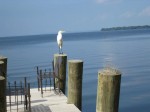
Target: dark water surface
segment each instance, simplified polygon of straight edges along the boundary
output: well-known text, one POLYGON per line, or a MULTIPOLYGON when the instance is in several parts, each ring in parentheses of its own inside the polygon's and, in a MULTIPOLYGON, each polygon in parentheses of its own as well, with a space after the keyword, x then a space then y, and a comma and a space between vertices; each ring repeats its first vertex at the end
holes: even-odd
MULTIPOLYGON (((64 34, 64 42, 63 51, 68 55, 68 59, 82 59, 84 62, 83 87, 83 112, 95 112, 96 106, 97 81, 98 70, 109 64, 110 65, 118 68, 122 73, 122 77, 120 99, 120 104, 119 106, 120 112, 150 112, 150 30, 130 30, 128 31, 122 31, 100 32, 73 33, 68 34, 64 34)), ((38 65, 50 65, 53 58, 53 54, 58 53, 58 48, 56 42, 56 33, 51 35, 26 36, 10 37, 0 37, 0 53, 9 58, 8 59, 8 79, 13 82, 15 80, 22 80, 22 77, 28 76, 28 78, 32 84, 33 88, 35 86, 36 78, 36 70, 34 67, 38 65)))

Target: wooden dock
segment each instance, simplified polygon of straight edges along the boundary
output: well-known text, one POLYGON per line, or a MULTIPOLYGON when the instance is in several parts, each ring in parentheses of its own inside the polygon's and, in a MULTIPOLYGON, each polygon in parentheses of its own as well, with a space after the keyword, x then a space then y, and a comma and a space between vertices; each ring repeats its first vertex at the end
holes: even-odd
MULTIPOLYGON (((31 94, 31 108, 32 112, 82 112, 73 104, 67 104, 67 98, 64 94, 60 93, 62 94, 56 94, 53 89, 50 91, 48 91, 44 92, 43 97, 42 99, 40 92, 40 90, 39 92, 37 88, 35 88, 30 90, 31 94)), ((13 112, 17 112, 17 108, 15 102, 15 98, 16 97, 12 96, 11 97, 12 102, 14 102, 14 106, 13 103, 11 107, 11 112, 13 112)), ((24 104, 20 104, 22 103, 20 101, 18 107, 18 112, 24 112, 24 104)), ((9 109, 10 111, 9 103, 7 103, 7 112, 10 112, 9 109)), ((9 102, 9 97, 7 97, 7 102, 9 102)), ((18 96, 18 101, 21 97, 18 96)))

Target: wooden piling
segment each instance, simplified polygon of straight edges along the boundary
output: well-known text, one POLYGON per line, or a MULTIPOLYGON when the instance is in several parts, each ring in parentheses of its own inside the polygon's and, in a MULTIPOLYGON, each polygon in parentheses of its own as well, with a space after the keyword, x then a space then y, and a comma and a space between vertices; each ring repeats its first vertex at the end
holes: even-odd
POLYGON ((58 83, 59 83, 59 88, 65 95, 66 81, 66 71, 67 59, 67 55, 65 54, 54 54, 54 71, 57 76, 58 76, 59 80, 59 82, 57 82, 57 80, 55 80, 55 85, 57 88, 58 83))
POLYGON ((0 56, 0 61, 4 62, 0 64, 0 75, 4 77, 5 79, 4 80, 0 80, 0 112, 6 112, 7 111, 6 108, 6 89, 7 75, 7 58, 2 56, 0 56))
POLYGON ((121 78, 121 74, 118 70, 111 68, 107 68, 103 69, 104 70, 98 72, 98 80, 97 93, 97 97, 96 112, 118 112, 119 102, 120 88, 121 78))
POLYGON ((78 109, 82 110, 82 84, 83 68, 83 61, 81 60, 69 60, 68 63, 68 101, 66 101, 70 104, 74 104, 78 109))

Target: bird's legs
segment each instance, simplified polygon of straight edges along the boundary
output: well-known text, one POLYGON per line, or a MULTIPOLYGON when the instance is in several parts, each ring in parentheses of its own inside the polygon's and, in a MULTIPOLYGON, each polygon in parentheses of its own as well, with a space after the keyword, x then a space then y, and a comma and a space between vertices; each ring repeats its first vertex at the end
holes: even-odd
POLYGON ((60 48, 60 54, 63 54, 62 48, 60 48))
POLYGON ((59 54, 63 54, 62 48, 59 48, 59 54))
POLYGON ((63 49, 59 47, 59 54, 63 54, 62 50, 63 49))
POLYGON ((61 54, 60 49, 60 47, 58 47, 59 49, 59 54, 61 54))

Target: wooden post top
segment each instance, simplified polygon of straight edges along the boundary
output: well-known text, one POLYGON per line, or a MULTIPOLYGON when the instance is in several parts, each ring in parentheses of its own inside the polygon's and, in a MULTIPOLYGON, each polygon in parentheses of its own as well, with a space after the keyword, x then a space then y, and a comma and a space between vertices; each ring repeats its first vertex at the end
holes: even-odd
POLYGON ((83 63, 83 61, 82 60, 74 59, 72 60, 68 60, 69 63, 83 63))
POLYGON ((106 76, 111 75, 109 76, 121 75, 121 72, 118 70, 114 68, 106 67, 108 68, 105 68, 101 70, 100 69, 98 73, 100 74, 98 75, 108 75, 106 76))
POLYGON ((6 59, 8 58, 4 56, 0 56, 0 59, 6 59))
POLYGON ((54 56, 67 56, 67 54, 54 54, 54 56))

